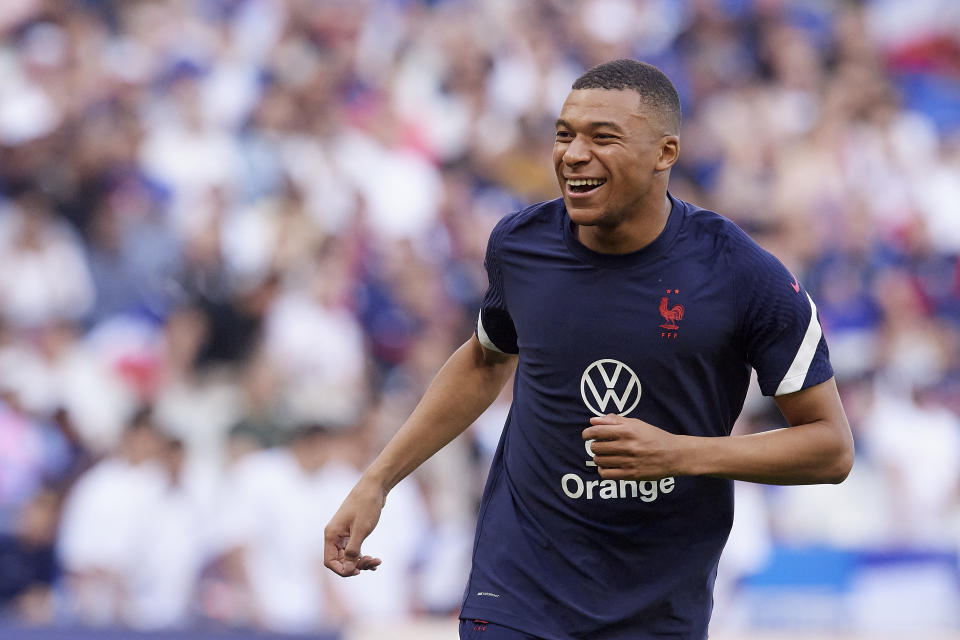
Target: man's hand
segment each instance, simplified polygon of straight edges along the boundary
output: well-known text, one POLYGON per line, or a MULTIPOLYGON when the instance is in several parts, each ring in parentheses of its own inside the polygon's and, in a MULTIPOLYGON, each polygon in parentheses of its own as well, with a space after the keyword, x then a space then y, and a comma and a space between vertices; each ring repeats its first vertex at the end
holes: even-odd
POLYGON ((324 565, 339 575, 346 577, 358 575, 362 570, 375 570, 381 563, 381 559, 366 555, 361 555, 361 544, 374 529, 378 521, 385 502, 385 494, 378 489, 369 487, 361 480, 350 493, 326 527, 324 533, 324 565))
POLYGON ((581 433, 584 440, 592 441, 589 446, 601 477, 605 479, 656 480, 680 474, 680 437, 637 419, 627 418, 612 414, 591 418, 591 425, 581 433))

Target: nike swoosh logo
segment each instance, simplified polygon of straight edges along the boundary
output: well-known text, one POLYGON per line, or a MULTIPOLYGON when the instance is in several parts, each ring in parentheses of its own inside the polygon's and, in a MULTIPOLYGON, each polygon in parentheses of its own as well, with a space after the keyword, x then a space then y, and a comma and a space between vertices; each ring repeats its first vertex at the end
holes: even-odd
POLYGON ((791 286, 797 294, 800 292, 800 287, 797 279, 795 275, 793 281, 793 282, 790 283, 791 286))

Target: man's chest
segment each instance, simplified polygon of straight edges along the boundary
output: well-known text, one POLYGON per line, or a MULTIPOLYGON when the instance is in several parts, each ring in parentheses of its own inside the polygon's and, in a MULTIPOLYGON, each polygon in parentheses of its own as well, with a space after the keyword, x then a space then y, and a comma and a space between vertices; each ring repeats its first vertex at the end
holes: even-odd
POLYGON ((656 265, 640 269, 601 269, 575 263, 557 263, 506 271, 504 284, 507 305, 516 328, 521 355, 529 356, 588 358, 609 353, 618 353, 633 360, 704 356, 729 351, 736 340, 737 318, 734 283, 713 265, 695 261, 663 260, 656 265))

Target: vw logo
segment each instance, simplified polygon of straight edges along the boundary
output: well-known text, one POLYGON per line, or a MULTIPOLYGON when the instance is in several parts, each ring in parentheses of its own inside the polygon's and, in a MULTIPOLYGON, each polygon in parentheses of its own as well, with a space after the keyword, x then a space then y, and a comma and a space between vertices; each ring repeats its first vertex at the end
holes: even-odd
POLYGON ((638 405, 641 395, 641 385, 638 377, 630 367, 616 359, 601 359, 590 364, 582 375, 580 387, 583 400, 588 409, 599 417, 611 412, 608 408, 612 399, 617 415, 626 416, 638 405))

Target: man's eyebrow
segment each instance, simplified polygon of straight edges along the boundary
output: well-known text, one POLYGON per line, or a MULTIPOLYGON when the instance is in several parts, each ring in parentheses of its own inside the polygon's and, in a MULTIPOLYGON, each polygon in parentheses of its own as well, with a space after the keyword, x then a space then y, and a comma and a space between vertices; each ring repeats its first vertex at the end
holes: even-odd
MULTIPOLYGON (((586 128, 593 130, 603 128, 607 128, 623 134, 623 128, 615 123, 607 121, 598 121, 589 123, 586 128)), ((557 119, 555 125, 558 128, 573 128, 568 122, 562 119, 557 119)))

